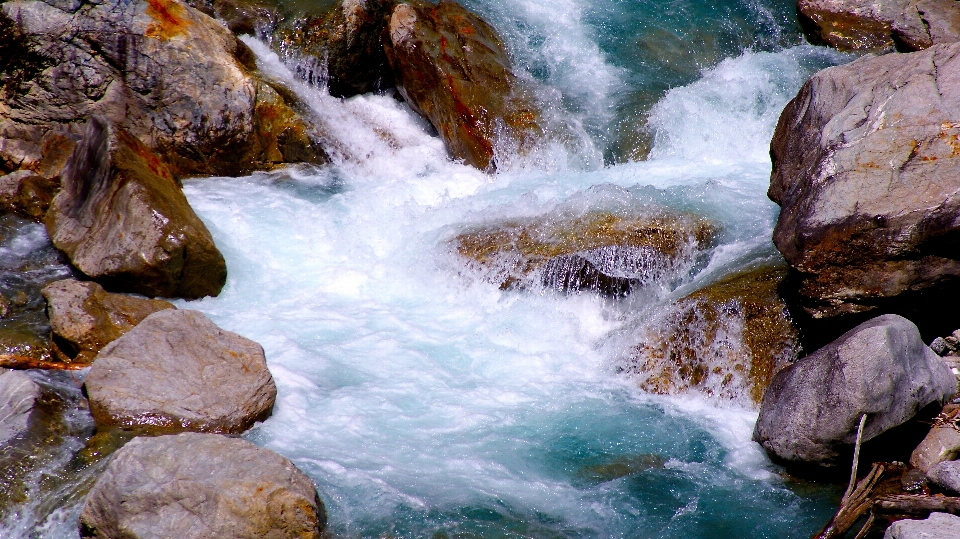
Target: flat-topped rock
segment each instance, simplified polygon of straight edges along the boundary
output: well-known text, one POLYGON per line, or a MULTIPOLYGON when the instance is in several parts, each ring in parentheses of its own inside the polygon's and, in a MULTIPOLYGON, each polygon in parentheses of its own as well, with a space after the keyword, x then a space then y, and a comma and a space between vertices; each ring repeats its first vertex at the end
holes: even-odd
POLYGON ((921 520, 906 519, 895 522, 888 527, 884 534, 883 539, 948 539, 960 537, 960 516, 943 513, 935 512, 930 514, 928 518, 921 520))
POLYGON ((206 539, 224 538, 251 539, 319 539, 326 524, 326 512, 312 481, 284 457, 245 440, 213 434, 185 433, 173 436, 138 437, 116 452, 106 469, 89 494, 80 515, 80 537, 87 539, 145 539, 149 538, 206 539))
POLYGON ((53 282, 44 287, 42 292, 48 304, 47 311, 50 320, 52 348, 56 359, 67 363, 90 364, 102 348, 131 329, 152 313, 162 310, 175 308, 171 303, 161 300, 144 299, 122 294, 107 293, 98 283, 66 279, 53 282))
POLYGON ((276 387, 268 369, 262 348, 255 342, 219 328, 200 312, 189 310, 162 310, 149 316, 135 327, 100 351, 85 381, 91 412, 98 424, 118 426, 148 432, 168 432, 191 431, 227 433, 240 433, 271 414, 276 397, 276 387))

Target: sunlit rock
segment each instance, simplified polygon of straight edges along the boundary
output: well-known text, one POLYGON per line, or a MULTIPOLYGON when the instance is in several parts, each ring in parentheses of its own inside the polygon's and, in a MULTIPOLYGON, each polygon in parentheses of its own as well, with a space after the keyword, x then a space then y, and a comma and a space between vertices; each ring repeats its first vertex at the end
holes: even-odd
POLYGON ((176 0, 109 1, 102 3, 62 3, 19 0, 0 3, 0 57, 17 56, 12 77, 2 80, 4 97, 0 112, 0 173, 26 169, 42 175, 43 161, 50 158, 44 146, 50 135, 65 136, 82 134, 82 122, 92 115, 103 115, 155 151, 179 175, 201 174, 234 175, 287 162, 322 162, 326 159, 317 142, 318 137, 293 106, 256 75, 253 57, 248 48, 218 21, 176 0))
POLYGON ((620 296, 628 294, 633 288, 676 278, 692 267, 698 254, 710 245, 719 229, 702 218, 687 214, 652 210, 645 213, 630 213, 596 211, 574 214, 562 213, 524 220, 502 222, 459 235, 454 242, 460 256, 479 268, 491 280, 504 288, 535 285, 562 291, 593 290, 607 295, 620 296))
POLYGON ((27 430, 30 416, 41 395, 41 391, 38 385, 28 376, 21 372, 0 368, 0 447, 7 445, 12 439, 27 430))
POLYGON ((814 43, 828 45, 841 50, 876 50, 896 45, 905 50, 919 50, 938 44, 960 41, 960 12, 954 0, 888 0, 880 2, 867 0, 799 0, 797 4, 800 22, 809 39, 814 43))
POLYGON ((618 365, 618 370, 635 378, 643 390, 660 394, 679 394, 693 391, 745 403, 758 404, 774 374, 792 362, 798 354, 798 336, 784 302, 777 293, 777 288, 785 273, 785 269, 766 267, 733 275, 692 293, 668 307, 641 328, 638 335, 640 342, 631 355, 618 365))
POLYGON ((276 396, 276 387, 267 366, 262 348, 255 342, 219 328, 198 311, 167 309, 155 313, 100 351, 85 381, 91 412, 99 425, 118 426, 148 432, 171 432, 188 431, 240 433, 271 414, 276 396))
MULTIPOLYGON (((773 168, 768 196, 782 207, 773 236, 774 243, 797 274, 797 294, 804 309, 815 318, 827 318, 881 308, 907 314, 922 323, 908 308, 911 295, 925 293, 930 299, 960 294, 960 257, 956 248, 960 228, 960 141, 960 77, 960 44, 938 45, 920 52, 863 58, 849 64, 822 70, 809 80, 782 113, 771 144, 773 168)), ((933 313, 924 300, 916 309, 923 316, 933 313)))
POLYGON ((161 300, 144 299, 121 294, 107 293, 98 283, 78 281, 70 279, 53 282, 43 288, 43 294, 48 303, 47 312, 50 320, 52 348, 55 358, 66 363, 90 364, 103 347, 131 329, 148 316, 156 311, 175 308, 171 303, 161 300))
POLYGON ((522 152, 543 134, 539 109, 527 84, 515 76, 505 49, 495 30, 480 17, 451 0, 442 0, 436 5, 414 0, 396 5, 390 17, 386 52, 400 93, 413 109, 431 122, 445 142, 450 154, 482 170, 491 170, 497 167, 495 156, 497 146, 502 144, 522 152))
POLYGON ((46 217, 47 230, 54 245, 66 254, 77 269, 113 290, 139 293, 150 296, 196 298, 219 293, 226 280, 226 265, 209 232, 190 207, 178 183, 164 163, 139 141, 121 129, 110 125, 100 118, 90 119, 83 142, 77 148, 63 175, 63 188, 54 200, 46 217))
POLYGON ((866 416, 862 440, 868 441, 910 419, 928 405, 947 402, 957 391, 957 381, 952 372, 934 352, 922 342, 916 326, 905 318, 895 315, 883 315, 861 324, 833 342, 778 372, 764 395, 753 437, 772 457, 790 463, 811 463, 828 466, 837 464, 836 458, 855 443, 861 416, 866 416))
POLYGON ((80 516, 80 537, 94 539, 130 539, 162 537, 182 539, 194 539, 218 537, 292 539, 319 539, 326 525, 326 512, 312 481, 289 460, 266 448, 259 448, 249 441, 212 434, 185 433, 174 436, 138 437, 117 451, 104 473, 89 494, 80 516))

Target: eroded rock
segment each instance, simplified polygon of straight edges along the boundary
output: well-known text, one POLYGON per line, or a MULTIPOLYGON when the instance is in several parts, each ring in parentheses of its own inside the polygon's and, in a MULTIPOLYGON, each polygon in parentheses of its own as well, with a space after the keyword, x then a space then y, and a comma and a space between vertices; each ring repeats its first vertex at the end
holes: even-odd
POLYGON ((696 216, 659 210, 630 213, 597 211, 543 216, 524 221, 508 221, 459 235, 454 241, 458 254, 476 265, 493 281, 505 288, 535 284, 562 291, 573 290, 594 290, 608 295, 619 296, 629 293, 632 288, 674 278, 692 266, 698 254, 710 245, 718 231, 717 227, 696 216))
POLYGON ((815 318, 825 318, 882 308, 900 312, 898 300, 920 292, 936 298, 960 293, 960 261, 956 247, 960 238, 960 141, 960 44, 938 45, 916 53, 870 57, 819 72, 809 80, 782 113, 771 144, 773 171, 768 196, 782 207, 774 233, 774 243, 797 274, 797 294, 805 310, 815 318))
POLYGON ((85 381, 91 411, 98 424, 118 426, 148 432, 170 432, 189 431, 239 433, 271 414, 276 396, 276 388, 267 366, 262 348, 255 342, 219 328, 198 311, 169 309, 153 313, 131 330, 100 351, 85 381))
POLYGON ((444 140, 451 155, 483 170, 496 169, 496 147, 505 144, 522 152, 544 133, 539 121, 541 114, 529 85, 514 75, 508 55, 495 30, 481 18, 453 1, 442 0, 436 5, 416 0, 395 5, 390 16, 386 53, 400 92, 411 108, 430 121, 444 140))
POLYGON ((175 308, 171 303, 161 300, 153 300, 106 292, 99 284, 68 279, 53 282, 44 287, 43 294, 48 304, 47 311, 50 321, 53 353, 58 360, 68 363, 90 364, 102 348, 131 329, 152 313, 162 310, 175 308))
POLYGON ((134 292, 150 296, 194 298, 218 294, 226 279, 226 265, 208 230, 190 207, 178 183, 163 162, 145 146, 122 129, 109 125, 104 119, 95 117, 89 121, 83 141, 77 148, 63 175, 63 188, 54 200, 46 218, 47 230, 54 245, 66 254, 77 269, 112 290, 134 292))
POLYGON ((312 481, 288 460, 267 449, 257 447, 249 441, 212 434, 183 433, 175 436, 138 437, 117 451, 107 468, 90 493, 80 514, 80 537, 102 539, 170 537, 193 539, 216 537, 296 539, 319 539, 326 523, 326 512, 312 481))
POLYGON ((946 513, 933 512, 925 520, 918 520, 906 519, 895 522, 888 527, 884 534, 883 539, 943 539, 960 536, 960 516, 953 515, 946 513))
POLYGON ((221 23, 177 0, 111 0, 101 3, 64 3, 18 0, 0 4, 4 37, 0 36, 0 58, 19 53, 23 59, 14 61, 13 75, 3 80, 4 103, 0 108, 0 173, 23 169, 39 172, 48 156, 43 147, 48 136, 68 136, 82 133, 82 123, 90 116, 101 114, 155 151, 179 175, 234 175, 287 162, 325 162, 325 156, 319 148, 318 137, 291 104, 254 73, 253 54, 221 23))
POLYGON ((960 9, 953 0, 887 0, 880 2, 865 0, 798 0, 797 5, 800 22, 809 39, 814 43, 828 45, 841 50, 877 50, 896 45, 903 50, 919 50, 938 44, 960 41, 960 9))
POLYGON ((861 324, 828 345, 784 368, 775 375, 763 398, 753 437, 773 458, 790 463, 812 463, 832 466, 843 449, 855 443, 861 415, 867 415, 862 438, 865 442, 907 421, 923 408, 933 403, 943 404, 957 392, 957 380, 939 357, 922 342, 916 326, 904 318, 894 315, 883 315, 861 324))
POLYGON ((765 267, 736 274, 690 294, 669 307, 660 315, 643 326, 639 332, 640 345, 618 366, 618 370, 635 378, 645 391, 661 394, 677 394, 694 391, 746 403, 759 404, 775 373, 795 360, 799 351, 798 334, 791 321, 787 307, 776 291, 785 273, 785 268, 765 267))

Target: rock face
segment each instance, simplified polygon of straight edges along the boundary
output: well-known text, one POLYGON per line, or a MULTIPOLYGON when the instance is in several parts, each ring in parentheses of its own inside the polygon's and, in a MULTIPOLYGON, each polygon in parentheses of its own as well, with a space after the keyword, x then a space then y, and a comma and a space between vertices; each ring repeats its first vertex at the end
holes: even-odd
POLYGON ((711 243, 718 229, 703 219, 687 214, 653 211, 630 215, 613 212, 592 212, 564 215, 549 215, 523 222, 519 221, 500 223, 458 236, 454 241, 458 254, 481 269, 493 281, 505 288, 535 284, 558 290, 594 290, 607 295, 620 296, 627 294, 632 288, 674 278, 680 272, 691 267, 697 255, 711 243))
POLYGON ((929 479, 944 489, 960 494, 960 461, 952 460, 948 461, 940 462, 927 472, 929 479))
POLYGON ((776 292, 786 268, 767 267, 740 273, 712 284, 687 296, 665 310, 664 314, 651 321, 640 330, 640 343, 618 369, 636 379, 644 391, 661 394, 675 394, 697 391, 710 395, 751 404, 759 404, 774 374, 795 360, 799 351, 797 332, 792 323, 786 305, 776 292))
POLYGON ((30 416, 41 394, 40 387, 28 376, 24 373, 0 368, 0 447, 6 446, 10 440, 27 430, 30 416))
POLYGON ((52 348, 57 359, 67 363, 90 364, 103 347, 121 336, 154 312, 176 308, 167 301, 143 299, 125 295, 108 293, 99 284, 68 279, 53 282, 44 287, 43 294, 48 304, 47 312, 50 320, 52 348))
POLYGON ((276 396, 276 387, 268 370, 262 348, 255 342, 219 328, 199 312, 187 310, 162 310, 151 315, 131 330, 105 347, 98 355, 85 382, 92 414, 99 425, 114 425, 150 432, 200 431, 205 432, 240 433, 271 414, 276 396))
POLYGON ((26 168, 48 179, 54 178, 43 173, 48 161, 55 161, 57 151, 46 148, 51 139, 80 134, 84 120, 94 115, 104 116, 155 151, 179 175, 234 175, 284 162, 323 162, 325 158, 317 143, 319 139, 289 103, 269 85, 256 77, 252 52, 219 22, 177 0, 109 0, 95 3, 16 0, 0 4, 0 55, 9 65, 2 82, 3 104, 0 108, 0 173, 26 168))
POLYGON ((110 126, 103 119, 95 117, 89 123, 82 143, 78 145, 63 174, 63 188, 54 200, 46 220, 47 229, 54 245, 66 254, 77 269, 111 289, 155 296, 194 298, 218 294, 226 279, 226 265, 209 232, 190 207, 177 182, 163 162, 139 141, 121 129, 110 126))
POLYGON ((771 146, 773 169, 768 196, 782 206, 773 241, 798 276, 797 293, 804 309, 817 319, 889 307, 897 297, 922 292, 935 296, 960 293, 960 223, 960 123, 960 44, 935 46, 916 53, 870 57, 819 72, 809 80, 782 113, 771 146))
POLYGON ((212 434, 185 433, 174 436, 138 437, 119 450, 89 494, 80 516, 80 537, 85 538, 108 539, 132 539, 160 537, 195 539, 219 537, 289 539, 318 539, 326 524, 326 512, 312 481, 288 460, 267 449, 259 448, 245 440, 212 434))
POLYGON ((921 409, 934 402, 942 403, 957 393, 957 381, 953 374, 933 351, 923 344, 916 327, 910 321, 895 315, 884 315, 863 323, 827 346, 801 359, 777 373, 763 398, 753 437, 775 458, 788 462, 802 462, 831 465, 843 446, 854 444, 861 414, 867 415, 863 436, 864 442, 907 421, 921 409))
POLYGON ((926 520, 912 520, 908 519, 895 522, 888 527, 882 539, 944 539, 954 537, 960 537, 960 516, 934 512, 926 520))
POLYGON ((326 85, 331 95, 338 97, 348 97, 393 86, 393 78, 383 45, 383 41, 388 19, 396 4, 396 0, 341 0, 325 16, 301 18, 289 27, 281 26, 273 35, 282 53, 297 63, 297 74, 309 82, 318 86, 326 85))
POLYGON ((499 144, 507 144, 522 151, 533 139, 542 135, 539 110, 528 87, 512 73, 509 59, 502 43, 494 29, 478 16, 449 0, 441 0, 437 6, 417 0, 396 5, 390 16, 386 53, 400 93, 412 108, 431 122, 443 139, 452 155, 480 169, 491 170, 496 168, 496 150, 499 144))
POLYGON ((840 50, 876 50, 896 45, 903 50, 920 50, 936 44, 949 43, 960 40, 960 10, 953 0, 887 0, 880 2, 865 0, 798 0, 797 6, 800 22, 811 42, 831 46, 840 50))

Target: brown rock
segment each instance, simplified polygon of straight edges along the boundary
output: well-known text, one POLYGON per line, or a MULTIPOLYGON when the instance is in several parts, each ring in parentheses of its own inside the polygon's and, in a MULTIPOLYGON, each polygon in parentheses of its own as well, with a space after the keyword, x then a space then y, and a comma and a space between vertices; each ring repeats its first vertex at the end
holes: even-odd
POLYGON ((771 144, 773 168, 768 196, 782 207, 774 233, 774 243, 797 274, 797 292, 804 309, 818 319, 882 308, 896 311, 907 296, 923 292, 935 296, 960 293, 960 259, 955 248, 960 237, 960 141, 960 75, 960 44, 937 45, 920 52, 864 58, 853 63, 823 70, 810 79, 783 111, 771 144))
POLYGON ((145 299, 119 294, 108 293, 97 283, 67 279, 53 282, 44 287, 43 294, 48 303, 47 312, 50 320, 52 348, 55 358, 66 363, 90 364, 102 348, 131 329, 152 313, 166 309, 175 309, 173 305, 166 301, 145 299))
POLYGON ((926 473, 930 472, 935 466, 941 462, 954 460, 960 457, 960 408, 949 404, 939 417, 927 435, 910 456, 910 465, 926 473))
POLYGON ((307 158, 315 164, 326 161, 316 142, 320 140, 293 107, 254 74, 251 51, 217 21, 177 0, 110 0, 104 3, 57 4, 31 0, 16 0, 0 4, 4 27, 14 28, 7 39, 0 38, 0 58, 24 50, 24 58, 4 83, 5 98, 0 106, 0 169, 10 172, 21 168, 39 172, 44 159, 43 142, 52 133, 81 134, 82 122, 94 115, 103 115, 154 150, 179 175, 195 174, 232 175, 307 158), (296 156, 287 155, 292 147, 296 156))
POLYGON ((517 147, 521 153, 544 133, 540 125, 540 111, 535 102, 530 88, 513 74, 510 61, 501 41, 492 27, 479 17, 450 0, 441 0, 437 5, 415 0, 408 3, 400 3, 393 10, 390 18, 386 51, 400 93, 413 109, 431 122, 445 142, 450 154, 482 170, 496 169, 496 149, 500 143, 517 147))
POLYGON ((776 291, 786 272, 785 268, 765 267, 733 275, 690 294, 677 302, 641 330, 641 343, 619 369, 636 377, 645 391, 661 394, 679 394, 694 390, 728 399, 758 404, 775 373, 795 360, 799 351, 797 332, 792 323, 786 305, 776 291))
POLYGON ((63 188, 54 200, 46 219, 47 230, 54 245, 68 256, 75 267, 109 289, 155 296, 194 298, 218 294, 226 279, 226 266, 207 229, 190 207, 177 182, 162 161, 140 142, 120 128, 110 126, 101 118, 93 118, 89 122, 84 140, 77 148, 63 175, 63 188))
POLYGON ((505 288, 535 284, 559 290, 593 290, 609 295, 626 295, 632 288, 675 277, 678 271, 691 266, 697 254, 710 245, 718 229, 705 220, 688 214, 679 214, 656 210, 649 213, 632 214, 595 211, 578 214, 549 215, 530 220, 499 223, 460 235, 454 241, 458 254, 487 274, 488 278, 505 288))
POLYGON ((91 412, 98 425, 123 427, 151 433, 188 431, 240 433, 271 414, 276 396, 276 387, 268 369, 262 348, 255 342, 219 328, 198 311, 167 309, 156 312, 100 351, 85 381, 91 412))
POLYGON ((841 50, 877 50, 896 45, 903 50, 920 50, 937 44, 954 42, 960 40, 960 9, 954 0, 887 0, 880 2, 868 0, 798 0, 797 6, 800 22, 811 42, 828 45, 841 50))
POLYGON ((220 538, 319 539, 326 523, 326 512, 312 481, 288 460, 272 451, 257 447, 249 441, 212 434, 183 433, 175 436, 137 437, 118 451, 90 493, 80 514, 80 538, 129 539, 164 537, 183 539, 220 538))

